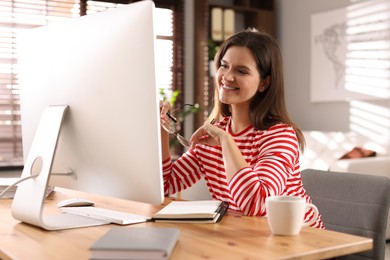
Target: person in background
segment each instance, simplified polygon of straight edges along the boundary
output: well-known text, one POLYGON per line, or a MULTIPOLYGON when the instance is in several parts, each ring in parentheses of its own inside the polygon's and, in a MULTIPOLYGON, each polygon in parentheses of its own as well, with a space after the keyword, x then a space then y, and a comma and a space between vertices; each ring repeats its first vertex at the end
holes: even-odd
MULTIPOLYGON (((301 196, 311 203, 311 199, 306 192, 301 181, 299 160, 301 149, 303 153, 305 143, 303 134, 290 118, 287 111, 284 94, 283 64, 280 49, 275 39, 266 33, 251 28, 235 34, 222 43, 215 57, 216 70, 214 107, 207 121, 191 137, 191 147, 181 156, 173 162, 170 157, 168 133, 162 129, 162 144, 164 191, 166 196, 177 193, 191 186, 203 177, 213 199, 228 202, 229 208, 250 216, 266 216, 265 199, 270 196, 281 195, 301 196)), ((166 124, 170 120, 167 114, 170 108, 168 103, 164 103, 161 108, 161 122, 166 124)), ((320 214, 312 227, 324 228, 320 214)), ((309 209, 304 217, 309 221, 315 214, 309 209)))

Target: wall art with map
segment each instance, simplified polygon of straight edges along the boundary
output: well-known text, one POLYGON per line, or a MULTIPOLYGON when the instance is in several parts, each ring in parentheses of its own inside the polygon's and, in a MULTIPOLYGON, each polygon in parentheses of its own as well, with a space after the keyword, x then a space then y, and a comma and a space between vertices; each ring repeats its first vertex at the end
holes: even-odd
POLYGON ((390 13, 390 0, 376 0, 311 15, 311 92, 310 96, 312 102, 324 102, 337 101, 390 99, 390 29, 389 15, 384 15, 390 13))

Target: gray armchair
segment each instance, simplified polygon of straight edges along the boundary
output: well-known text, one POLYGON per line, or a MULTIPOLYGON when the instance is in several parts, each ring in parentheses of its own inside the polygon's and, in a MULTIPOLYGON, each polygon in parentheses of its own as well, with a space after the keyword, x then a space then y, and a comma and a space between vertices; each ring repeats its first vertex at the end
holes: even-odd
POLYGON ((386 177, 361 174, 335 172, 310 169, 306 169, 301 172, 303 184, 307 192, 311 197, 313 202, 318 208, 323 219, 324 223, 326 229, 367 237, 374 238, 373 250, 362 253, 347 256, 337 259, 370 259, 383 260, 385 253, 387 219, 388 215, 390 196, 390 179, 386 177))

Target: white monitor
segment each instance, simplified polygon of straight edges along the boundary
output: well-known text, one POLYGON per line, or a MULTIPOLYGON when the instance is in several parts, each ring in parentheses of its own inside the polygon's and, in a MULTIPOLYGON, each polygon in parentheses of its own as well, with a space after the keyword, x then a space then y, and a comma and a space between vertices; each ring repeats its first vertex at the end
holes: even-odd
POLYGON ((163 203, 163 195, 159 110, 159 100, 155 77, 155 36, 153 28, 153 19, 154 5, 152 1, 142 1, 100 13, 73 19, 64 22, 33 29, 21 36, 19 47, 20 96, 23 144, 25 163, 22 178, 38 172, 39 176, 19 184, 12 206, 12 214, 16 219, 51 230, 77 226, 77 220, 71 226, 63 220, 65 214, 53 216, 42 216, 45 188, 49 185, 155 204, 163 203), (68 171, 69 175, 57 176, 68 171))

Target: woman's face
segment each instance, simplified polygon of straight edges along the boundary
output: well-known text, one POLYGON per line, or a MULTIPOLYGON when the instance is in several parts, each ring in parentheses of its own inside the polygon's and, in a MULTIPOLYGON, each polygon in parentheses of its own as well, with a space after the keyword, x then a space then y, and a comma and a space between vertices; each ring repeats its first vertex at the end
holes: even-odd
POLYGON ((249 105, 250 101, 258 91, 262 91, 265 90, 261 81, 256 62, 251 50, 246 47, 231 46, 226 52, 221 61, 221 65, 216 74, 219 94, 219 100, 223 103, 231 105, 249 105))

